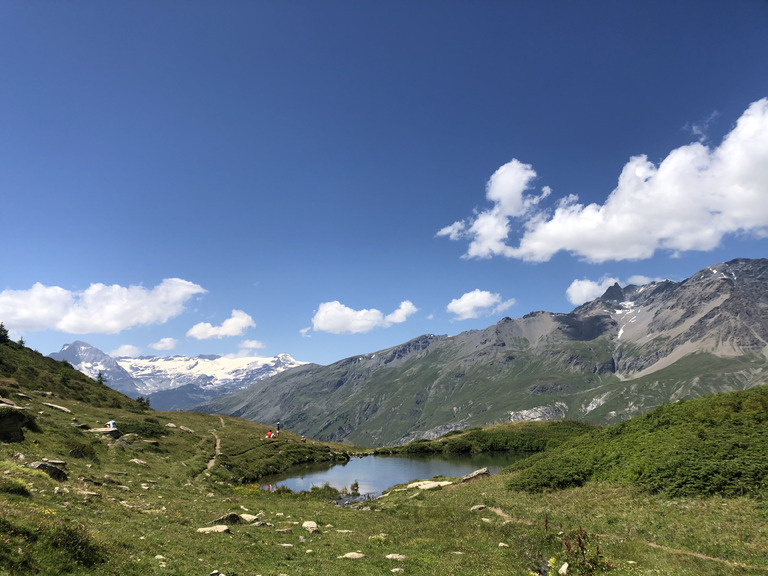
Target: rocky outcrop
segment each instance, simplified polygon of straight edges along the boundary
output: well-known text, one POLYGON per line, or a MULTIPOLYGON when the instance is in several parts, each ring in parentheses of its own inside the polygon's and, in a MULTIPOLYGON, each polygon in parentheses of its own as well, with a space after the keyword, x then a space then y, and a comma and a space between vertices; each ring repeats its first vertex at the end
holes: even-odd
POLYGON ((467 482, 481 478, 490 476, 489 469, 484 467, 460 478, 461 483, 467 482))
POLYGON ((7 442, 21 442, 24 438, 23 428, 28 426, 33 422, 34 418, 21 407, 14 405, 4 403, 0 405, 0 441, 7 442))
POLYGON ((30 468, 36 469, 44 472, 55 480, 62 482, 67 480, 68 476, 65 471, 49 462, 37 461, 26 465, 30 468))

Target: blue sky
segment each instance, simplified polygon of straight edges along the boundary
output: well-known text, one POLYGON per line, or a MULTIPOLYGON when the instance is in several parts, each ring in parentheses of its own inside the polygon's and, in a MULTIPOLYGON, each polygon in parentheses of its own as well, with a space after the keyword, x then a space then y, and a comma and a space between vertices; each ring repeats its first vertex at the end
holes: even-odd
POLYGON ((762 0, 560 1, 205 1, 130 1, 0 2, 0 221, 5 248, 0 252, 0 319, 15 337, 46 355, 79 338, 109 353, 160 355, 233 354, 268 356, 286 352, 301 360, 323 364, 393 346, 425 333, 452 335, 538 310, 567 312, 612 284, 686 278, 703 267, 738 257, 768 257, 768 3, 762 0))

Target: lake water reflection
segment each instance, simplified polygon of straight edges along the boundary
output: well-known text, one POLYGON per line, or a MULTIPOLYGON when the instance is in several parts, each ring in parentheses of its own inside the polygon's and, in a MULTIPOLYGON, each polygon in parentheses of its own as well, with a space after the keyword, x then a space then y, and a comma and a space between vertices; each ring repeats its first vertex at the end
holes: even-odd
POLYGON ((468 455, 392 456, 370 456, 355 458, 345 463, 331 465, 325 464, 314 464, 298 466, 283 474, 261 479, 262 488, 272 490, 278 487, 286 487, 295 492, 308 491, 314 486, 320 487, 327 484, 339 490, 350 487, 351 483, 358 482, 360 494, 377 497, 389 488, 395 485, 422 479, 430 479, 437 475, 459 477, 486 466, 491 473, 498 473, 501 469, 525 456, 517 453, 497 452, 468 455))

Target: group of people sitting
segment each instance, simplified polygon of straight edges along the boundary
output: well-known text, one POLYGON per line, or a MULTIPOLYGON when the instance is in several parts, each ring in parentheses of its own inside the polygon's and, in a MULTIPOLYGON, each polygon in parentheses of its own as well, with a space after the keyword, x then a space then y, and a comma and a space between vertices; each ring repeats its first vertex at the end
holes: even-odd
POLYGON ((270 429, 267 433, 265 437, 266 439, 278 438, 280 430, 280 422, 277 422, 277 424, 275 432, 274 432, 270 429))

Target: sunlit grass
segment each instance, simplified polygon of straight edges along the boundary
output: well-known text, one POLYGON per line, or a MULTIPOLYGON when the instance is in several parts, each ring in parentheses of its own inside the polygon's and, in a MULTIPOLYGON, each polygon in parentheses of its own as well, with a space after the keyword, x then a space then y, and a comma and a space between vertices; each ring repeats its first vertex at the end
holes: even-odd
MULTIPOLYGON (((568 558, 563 539, 573 542, 580 534, 598 550, 611 574, 652 575, 705 575, 768 574, 768 508, 764 491, 745 496, 674 497, 650 493, 618 476, 613 482, 588 480, 582 486, 558 490, 510 490, 511 473, 428 490, 395 488, 384 497, 341 508, 335 504, 336 490, 323 486, 306 493, 268 492, 244 481, 300 461, 343 459, 362 450, 340 444, 302 443, 299 436, 283 430, 279 441, 264 441, 266 426, 233 418, 202 414, 145 410, 128 400, 117 401, 108 391, 99 390, 108 405, 83 401, 84 391, 73 397, 29 395, 22 403, 35 420, 20 442, 0 443, 0 574, 175 575, 209 574, 215 570, 228 575, 379 575, 401 567, 405 574, 431 575, 466 574, 500 575, 542 573, 568 558), (64 461, 68 479, 60 483, 24 464, 43 459, 64 461), (198 533, 229 513, 256 515, 261 526, 249 521, 231 525, 227 533, 198 533), (113 417, 127 434, 117 440, 79 427, 98 427, 113 417), (302 527, 304 521, 315 521, 320 531, 310 533, 302 527), (59 404, 71 414, 46 406, 44 402, 59 404), (362 553, 362 558, 345 558, 348 553, 362 553)), ((469 430, 466 439, 474 449, 503 437, 503 431, 496 427, 484 432, 469 430)), ((729 421, 733 399, 720 399, 707 408, 711 422, 729 421)), ((517 428, 553 435, 557 445, 572 433, 565 424, 549 429, 542 423, 517 428)), ((758 418, 763 406, 741 402, 740 415, 758 418)), ((681 413, 671 408, 657 413, 674 421, 681 413)), ((3 384, 9 395, 22 388, 8 379, 3 384)), ((463 435, 453 434, 447 440, 460 440, 463 435)), ((59 383, 54 373, 46 380, 59 383)), ((61 384, 60 395, 71 389, 61 384)))

